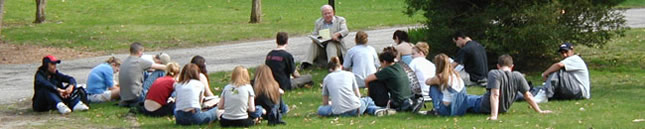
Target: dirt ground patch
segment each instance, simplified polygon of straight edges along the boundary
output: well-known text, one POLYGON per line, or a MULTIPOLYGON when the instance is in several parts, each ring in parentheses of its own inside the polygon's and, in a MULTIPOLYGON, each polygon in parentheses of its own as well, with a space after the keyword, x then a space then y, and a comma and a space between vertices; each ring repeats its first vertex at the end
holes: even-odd
MULTIPOLYGON (((0 105, 0 129, 9 129, 32 128, 48 128, 52 129, 75 128, 118 128, 114 127, 88 122, 89 118, 85 118, 77 115, 67 114, 69 115, 63 115, 59 114, 56 110, 52 110, 48 112, 34 112, 31 107, 31 100, 23 99, 16 103, 10 104, 6 104, 0 105)), ((127 122, 136 123, 138 124, 133 116, 129 116, 127 122)))
POLYGON ((4 43, 4 41, 0 41, 0 64, 17 64, 36 63, 41 61, 43 57, 49 54, 53 55, 62 60, 83 58, 86 57, 91 57, 95 56, 102 55, 102 52, 90 52, 75 50, 76 49, 65 48, 45 47, 33 45, 18 45, 14 44, 4 43))

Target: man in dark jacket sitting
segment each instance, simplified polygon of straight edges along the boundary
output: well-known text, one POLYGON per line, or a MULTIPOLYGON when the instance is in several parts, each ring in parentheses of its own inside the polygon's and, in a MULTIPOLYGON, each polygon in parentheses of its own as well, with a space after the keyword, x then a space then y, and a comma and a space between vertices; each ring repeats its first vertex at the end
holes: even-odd
POLYGON ((67 114, 72 112, 68 106, 73 106, 73 111, 82 111, 88 110, 89 108, 87 105, 80 101, 80 96, 73 96, 72 94, 75 89, 76 83, 75 79, 73 77, 60 73, 57 69, 57 64, 62 62, 51 55, 47 55, 42 60, 42 64, 35 75, 34 86, 34 95, 32 99, 33 104, 32 105, 33 110, 39 112, 50 111, 48 110, 56 109, 62 114, 67 114), (65 82, 68 85, 64 85, 65 82))

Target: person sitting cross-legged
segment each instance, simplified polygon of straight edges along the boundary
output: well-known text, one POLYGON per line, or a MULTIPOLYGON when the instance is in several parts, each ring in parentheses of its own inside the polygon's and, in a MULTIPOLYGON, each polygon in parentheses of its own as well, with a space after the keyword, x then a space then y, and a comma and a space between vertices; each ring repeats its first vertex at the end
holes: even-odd
POLYGON ((87 93, 88 93, 87 97, 89 102, 96 103, 104 102, 118 99, 120 98, 119 94, 120 90, 119 85, 115 83, 114 74, 119 72, 119 68, 121 63, 120 59, 115 57, 111 57, 106 61, 98 65, 91 70, 88 76, 87 85, 87 93))
POLYGON ((254 80, 252 85, 255 92, 255 104, 261 107, 267 111, 263 115, 262 113, 258 114, 252 114, 256 117, 261 117, 268 120, 268 124, 271 125, 282 124, 286 124, 286 122, 282 121, 283 112, 287 111, 280 111, 287 108, 281 108, 287 106, 282 99, 282 95, 284 92, 279 86, 278 82, 274 78, 271 69, 266 65, 259 65, 256 69, 254 80))
POLYGON ((375 105, 372 99, 369 97, 359 98, 361 97, 357 82, 355 78, 353 73, 342 70, 342 65, 340 65, 340 60, 336 57, 332 57, 331 62, 328 63, 328 66, 330 73, 323 79, 322 104, 318 109, 318 114, 321 116, 357 116, 364 113, 379 116, 388 115, 396 113, 396 111, 391 109, 386 109, 375 105))
POLYGON ((213 108, 206 111, 202 111, 203 100, 204 96, 204 92, 206 92, 204 84, 199 80, 200 76, 199 67, 195 64, 190 63, 185 65, 181 72, 181 76, 180 76, 178 81, 174 84, 176 93, 176 102, 174 112, 176 124, 181 125, 192 125, 207 124, 213 121, 217 120, 217 108, 213 108))
POLYGON ((166 63, 167 65, 166 71, 167 69, 166 75, 157 79, 152 83, 150 88, 143 103, 143 105, 138 107, 141 112, 146 115, 151 116, 161 116, 172 115, 174 111, 175 107, 175 101, 172 99, 170 99, 175 90, 174 84, 175 84, 180 72, 180 66, 175 62, 169 62, 171 63, 166 63))
POLYGON ((355 77, 360 88, 364 88, 365 86, 364 81, 367 76, 376 72, 377 68, 380 67, 379 61, 378 59, 378 55, 375 49, 371 46, 367 45, 368 41, 368 34, 363 31, 357 32, 355 37, 356 45, 349 50, 344 59, 343 64, 344 69, 350 71, 355 74, 355 77))
POLYGON ((497 70, 491 70, 488 74, 488 83, 486 88, 487 90, 485 94, 481 96, 472 95, 468 96, 469 112, 480 113, 490 113, 490 117, 486 118, 489 120, 498 120, 498 113, 504 113, 508 111, 515 100, 518 93, 522 93, 529 104, 535 111, 542 114, 550 113, 553 111, 547 110, 541 110, 537 103, 534 101, 533 96, 529 91, 529 86, 523 75, 516 71, 512 71, 514 66, 512 57, 509 55, 503 55, 498 58, 497 70))
POLYGON ((388 106, 399 111, 412 111, 412 92, 410 88, 410 81, 408 75, 402 65, 398 63, 395 63, 395 60, 397 52, 395 48, 391 47, 385 47, 379 56, 379 60, 381 64, 382 69, 375 73, 368 76, 365 80, 366 87, 368 90, 368 94, 374 101, 376 105, 384 107, 388 106))
POLYGON ((246 127, 253 126, 257 122, 259 117, 253 114, 263 114, 262 111, 261 106, 256 106, 254 101, 255 95, 253 88, 250 84, 250 79, 249 74, 247 69, 241 66, 236 66, 233 71, 231 75, 231 82, 227 85, 226 85, 221 94, 221 98, 218 104, 218 109, 224 110, 220 118, 220 125, 223 127, 246 127))

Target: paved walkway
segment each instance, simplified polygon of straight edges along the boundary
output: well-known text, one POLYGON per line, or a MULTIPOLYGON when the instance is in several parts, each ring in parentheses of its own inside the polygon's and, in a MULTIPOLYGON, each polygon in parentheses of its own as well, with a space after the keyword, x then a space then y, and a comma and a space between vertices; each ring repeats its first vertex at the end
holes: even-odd
MULTIPOLYGON (((253 67, 263 63, 265 54, 275 47, 275 40, 267 40, 265 41, 256 41, 195 48, 190 48, 162 51, 171 55, 172 59, 181 64, 186 64, 193 56, 198 55, 204 56, 207 61, 207 69, 211 72, 232 70, 234 66, 241 65, 247 67, 253 67)), ((36 69, 41 63, 34 63, 32 64, 4 64, 0 65, 0 104, 5 104, 20 101, 27 101, 33 94, 33 80, 36 69)), ((63 63, 58 66, 59 70, 76 78, 78 83, 85 83, 89 72, 93 67, 108 58, 108 56, 101 56, 97 57, 72 60, 63 60, 63 63)), ((394 31, 400 29, 405 30, 411 27, 395 27, 397 28, 380 29, 376 30, 366 31, 369 36, 369 44, 379 50, 393 43, 391 36, 394 31)), ((289 41, 288 51, 295 55, 296 60, 302 59, 311 42, 307 37, 292 37, 289 41)), ((639 28, 645 27, 645 7, 638 9, 630 9, 625 12, 628 27, 639 28)), ((354 42, 355 33, 350 33, 346 40, 349 49, 356 44, 354 42)), ((127 55, 118 53, 117 57, 124 59, 127 55)), ((144 52, 148 54, 155 54, 161 51, 144 52)))

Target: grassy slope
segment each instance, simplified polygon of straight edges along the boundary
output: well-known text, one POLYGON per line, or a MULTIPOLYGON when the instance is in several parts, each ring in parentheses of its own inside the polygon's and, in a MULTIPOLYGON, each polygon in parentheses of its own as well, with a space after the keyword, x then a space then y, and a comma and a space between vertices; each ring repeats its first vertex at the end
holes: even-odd
POLYGON ((626 0, 617 6, 619 7, 617 8, 644 8, 645 6, 645 0, 626 0))
MULTIPOLYGON (((578 50, 591 68, 592 90, 592 99, 588 100, 568 101, 551 101, 547 103, 540 104, 541 108, 556 111, 552 114, 544 115, 535 113, 526 102, 516 102, 508 113, 500 115, 500 121, 486 121, 487 114, 470 114, 460 117, 444 117, 424 116, 408 113, 401 113, 391 116, 378 118, 372 116, 329 118, 318 117, 315 112, 320 103, 320 89, 319 84, 326 73, 322 68, 304 72, 313 74, 316 84, 312 89, 299 89, 285 93, 284 100, 292 107, 291 112, 284 119, 288 122, 288 126, 276 126, 283 128, 297 127, 302 128, 308 127, 315 128, 445 128, 542 128, 637 128, 645 126, 643 122, 638 123, 632 122, 633 119, 645 119, 645 104, 643 92, 645 92, 645 63, 642 63, 645 55, 640 49, 645 47, 645 41, 641 40, 645 33, 645 29, 634 29, 627 32, 627 36, 613 41, 604 48, 586 48, 582 47, 578 50)), ((108 104, 94 104, 91 111, 71 114, 75 117, 89 117, 89 122, 98 125, 105 125, 111 127, 130 127, 134 125, 126 120, 128 109, 115 107, 112 102, 108 104)), ((143 128, 183 128, 174 124, 173 117, 156 118, 137 115, 138 125, 143 128)), ((219 72, 211 74, 212 86, 222 88, 228 81, 230 72, 219 72)), ((483 94, 485 89, 477 87, 468 87, 469 94, 483 94)), ((538 76, 529 73, 529 81, 538 82, 538 76)), ((192 126, 188 128, 208 127, 212 126, 218 127, 218 122, 211 125, 192 126)), ((264 124, 255 128, 267 128, 271 127, 264 124)), ((221 92, 216 90, 216 94, 221 92)))
MULTIPOLYGON (((295 35, 306 34, 311 32, 315 20, 320 17, 319 8, 327 1, 294 0, 262 1, 263 20, 262 24, 248 24, 251 5, 251 0, 215 0, 211 1, 195 0, 147 0, 143 1, 121 0, 52 0, 48 1, 46 10, 47 22, 43 24, 30 24, 34 20, 35 6, 34 1, 22 0, 6 1, 5 8, 4 27, 2 32, 3 39, 7 42, 15 44, 30 44, 59 47, 66 47, 96 51, 124 51, 131 42, 142 42, 149 48, 157 49, 211 45, 226 41, 269 38, 279 31, 285 31, 295 35)), ((364 1, 337 1, 337 15, 346 17, 350 30, 368 29, 372 27, 414 24, 422 18, 419 14, 412 18, 402 14, 405 6, 402 0, 372 0, 364 1)))

